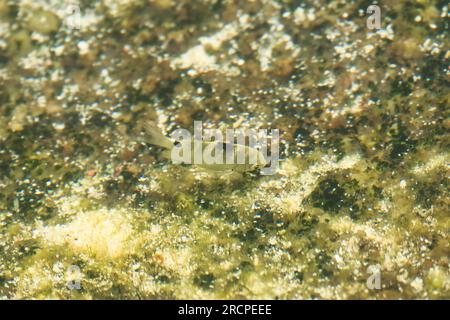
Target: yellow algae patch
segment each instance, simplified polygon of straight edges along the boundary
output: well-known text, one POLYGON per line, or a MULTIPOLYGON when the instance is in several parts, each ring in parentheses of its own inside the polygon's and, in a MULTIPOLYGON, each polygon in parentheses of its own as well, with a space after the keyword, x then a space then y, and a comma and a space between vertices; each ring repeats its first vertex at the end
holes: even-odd
POLYGON ((130 222, 130 218, 128 213, 122 210, 113 209, 109 210, 105 209, 96 210, 83 212, 74 217, 72 221, 66 224, 51 226, 46 226, 37 230, 36 234, 42 238, 44 244, 60 246, 66 246, 76 254, 89 254, 101 259, 112 259, 124 256, 134 252, 136 245, 133 235, 133 228, 130 222))
POLYGON ((202 45, 197 45, 182 55, 179 59, 175 60, 174 65, 179 67, 186 68, 192 67, 197 70, 203 71, 207 71, 215 68, 216 61, 215 57, 208 54, 205 49, 202 45))
MULTIPOLYGON (((279 212, 282 216, 292 217, 304 209, 302 203, 302 201, 310 195, 314 190, 322 177, 326 176, 329 172, 335 172, 353 168, 361 161, 360 155, 356 154, 349 155, 338 161, 333 157, 324 156, 320 162, 311 166, 299 174, 291 178, 289 182, 294 187, 290 190, 285 190, 278 192, 278 197, 271 198, 267 205, 274 210, 279 212)), ((295 174, 295 164, 288 162, 283 168, 283 174, 295 174)), ((261 190, 265 192, 276 187, 273 183, 263 183, 261 186, 261 190)), ((286 187, 280 185, 278 189, 282 189, 286 187)))
POLYGON ((414 167, 412 171, 415 175, 419 176, 423 176, 428 175, 438 168, 442 167, 446 167, 448 168, 450 162, 450 158, 448 154, 444 153, 446 154, 440 154, 433 156, 430 157, 428 161, 424 164, 419 166, 414 167))
POLYGON ((438 266, 434 267, 428 271, 427 280, 429 283, 430 287, 434 290, 442 290, 445 292, 449 292, 450 288, 450 274, 448 270, 449 269, 445 270, 444 269, 438 266))
POLYGON ((234 72, 227 66, 218 66, 216 56, 210 54, 210 51, 216 51, 220 49, 223 44, 231 40, 241 32, 247 29, 249 25, 248 21, 249 17, 247 15, 243 15, 238 21, 224 26, 221 30, 216 33, 209 36, 201 37, 199 40, 200 44, 193 47, 172 61, 171 65, 173 69, 181 68, 185 69, 190 68, 189 74, 194 75, 222 68, 222 71, 227 73, 234 72))

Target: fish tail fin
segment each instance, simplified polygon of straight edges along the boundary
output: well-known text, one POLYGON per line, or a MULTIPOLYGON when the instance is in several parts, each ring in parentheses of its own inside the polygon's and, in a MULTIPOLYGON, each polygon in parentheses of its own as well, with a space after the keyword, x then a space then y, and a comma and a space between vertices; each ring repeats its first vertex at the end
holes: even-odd
POLYGON ((170 150, 173 146, 173 142, 168 138, 155 126, 149 124, 145 126, 146 138, 146 142, 150 144, 154 145, 170 150))

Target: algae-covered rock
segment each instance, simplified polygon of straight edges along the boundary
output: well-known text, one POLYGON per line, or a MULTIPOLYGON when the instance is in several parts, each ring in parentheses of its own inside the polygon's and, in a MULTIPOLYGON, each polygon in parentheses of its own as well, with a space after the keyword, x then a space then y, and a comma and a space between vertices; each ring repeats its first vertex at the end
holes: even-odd
POLYGON ((449 152, 449 68, 448 5, 442 1, 379 1, 381 12, 380 29, 368 29, 367 1, 285 0, 226 1, 208 0, 98 0, 94 1, 0 0, 0 299, 449 299, 450 227, 448 178, 449 152), (206 129, 280 129, 279 168, 271 175, 261 175, 258 170, 214 172, 186 164, 172 164, 161 146, 150 144, 149 128, 156 128, 165 136, 177 129, 193 130, 194 121, 201 121, 206 129))
POLYGON ((59 17, 54 13, 50 11, 42 10, 37 10, 31 12, 28 19, 28 29, 33 32, 38 32, 45 35, 50 34, 57 31, 61 23, 59 17))

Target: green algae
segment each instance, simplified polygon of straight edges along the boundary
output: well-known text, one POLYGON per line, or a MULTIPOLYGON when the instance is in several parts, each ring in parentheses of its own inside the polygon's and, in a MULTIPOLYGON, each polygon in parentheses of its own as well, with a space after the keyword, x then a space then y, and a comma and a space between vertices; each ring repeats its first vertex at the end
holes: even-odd
POLYGON ((382 6, 382 30, 377 32, 366 29, 366 1, 176 1, 166 0, 144 1, 107 0, 82 3, 80 30, 71 30, 66 22, 68 11, 59 1, 0 1, 0 297, 4 299, 213 299, 328 299, 446 299, 450 298, 448 181, 449 83, 448 5, 442 1, 400 1, 382 6), (241 175, 212 176, 185 166, 175 166, 160 157, 161 150, 136 142, 146 123, 158 124, 167 133, 176 128, 191 129, 194 119, 216 128, 277 128, 283 132, 281 169, 275 176, 241 175), (369 266, 380 265, 382 289, 373 291, 366 286, 369 266), (80 290, 69 288, 71 266, 80 267, 80 290))

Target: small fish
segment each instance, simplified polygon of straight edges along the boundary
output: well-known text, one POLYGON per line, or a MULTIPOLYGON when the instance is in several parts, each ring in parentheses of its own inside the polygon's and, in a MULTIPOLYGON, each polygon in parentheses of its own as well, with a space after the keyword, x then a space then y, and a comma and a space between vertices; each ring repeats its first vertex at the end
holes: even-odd
MULTIPOLYGON (((242 173, 255 170, 259 168, 265 167, 268 163, 262 152, 255 148, 241 144, 218 141, 200 141, 193 138, 189 142, 191 146, 191 158, 188 164, 192 164, 208 171, 225 172, 230 171, 242 173), (200 154, 202 155, 207 148, 212 151, 212 156, 215 156, 215 150, 221 150, 223 157, 219 163, 214 163, 208 164, 203 162, 199 164, 195 164, 194 154, 200 154), (226 163, 226 149, 233 151, 233 155, 242 154, 240 155, 245 155, 243 163, 237 163, 236 158, 235 157, 233 163, 226 163), (250 161, 250 159, 256 159, 256 161, 250 161)), ((167 159, 172 159, 172 151, 179 146, 179 142, 174 142, 163 134, 156 127, 149 125, 145 127, 145 140, 144 142, 164 148, 165 150, 162 154, 163 157, 167 159)))

